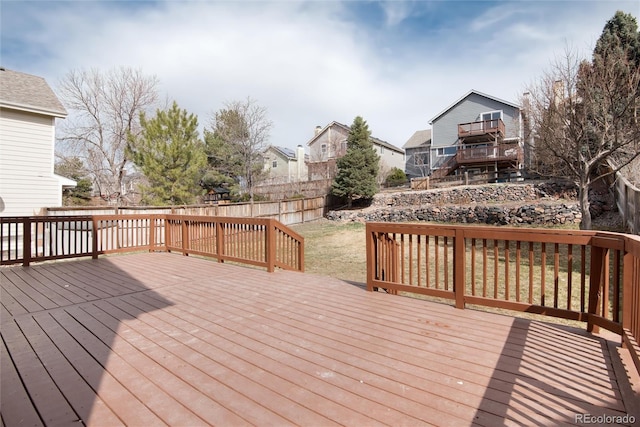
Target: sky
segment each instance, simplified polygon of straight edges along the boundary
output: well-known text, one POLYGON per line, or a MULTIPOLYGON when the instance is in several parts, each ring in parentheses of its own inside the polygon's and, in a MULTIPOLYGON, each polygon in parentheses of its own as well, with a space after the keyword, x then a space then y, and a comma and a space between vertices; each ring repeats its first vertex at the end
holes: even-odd
POLYGON ((216 1, 212 0, 192 1, 23 1, 1 0, 0 5, 0 67, 44 77, 54 90, 68 71, 94 68, 105 72, 118 67, 132 67, 160 80, 161 97, 198 116, 201 128, 208 126, 213 113, 232 101, 251 99, 266 109, 273 124, 269 144, 291 148, 309 143, 316 126, 324 126, 334 121, 350 125, 357 115, 365 118, 373 135, 401 148, 416 130, 430 128, 430 120, 472 89, 518 104, 519 97, 567 47, 588 58, 606 22, 620 9, 640 19, 640 1, 563 1, 541 0, 517 1, 322 1, 216 1))

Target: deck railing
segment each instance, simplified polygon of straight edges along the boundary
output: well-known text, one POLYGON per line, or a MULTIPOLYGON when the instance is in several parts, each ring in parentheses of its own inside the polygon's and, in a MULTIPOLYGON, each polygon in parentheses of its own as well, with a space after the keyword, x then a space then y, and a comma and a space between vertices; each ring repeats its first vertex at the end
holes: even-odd
POLYGON ((458 124, 458 138, 464 138, 472 136, 484 135, 498 133, 504 136, 505 132, 505 123, 500 119, 495 119, 491 120, 485 120, 458 124))
POLYGON ((220 262, 231 261, 264 267, 270 272, 277 268, 304 271, 304 239, 292 230, 273 219, 148 214, 150 215, 125 215, 9 217, 0 218, 0 264, 22 264, 26 266, 33 262, 90 256, 97 259, 98 255, 142 250, 179 252, 185 255, 191 254, 215 258, 220 262))
POLYGON ((497 144, 499 145, 491 146, 469 145, 459 149, 456 153, 456 161, 460 164, 509 161, 518 161, 522 160, 523 154, 523 148, 516 144, 497 144))
POLYGON ((469 304, 521 311, 586 322, 589 331, 602 327, 621 335, 624 345, 629 348, 637 368, 640 373, 640 241, 640 237, 623 234, 593 231, 533 229, 384 223, 368 223, 366 228, 367 242, 367 290, 382 288, 393 294, 401 292, 427 295, 453 300, 457 309, 469 304))

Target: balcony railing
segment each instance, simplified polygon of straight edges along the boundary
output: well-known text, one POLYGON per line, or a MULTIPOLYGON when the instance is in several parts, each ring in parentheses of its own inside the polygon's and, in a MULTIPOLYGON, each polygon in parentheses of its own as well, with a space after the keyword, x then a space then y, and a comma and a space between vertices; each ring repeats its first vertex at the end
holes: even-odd
POLYGON ((494 119, 492 120, 487 120, 458 124, 458 138, 463 139, 471 137, 488 135, 496 135, 505 136, 505 127, 504 122, 500 119, 494 119))
POLYGON ((473 146, 461 148, 456 152, 456 160, 458 164, 464 164, 490 162, 521 161, 523 157, 523 148, 516 144, 501 144, 493 146, 473 146))
POLYGON ((57 216, 0 218, 0 264, 22 264, 26 266, 33 262, 90 256, 97 259, 98 255, 146 250, 178 252, 187 255, 191 254, 215 258, 220 262, 231 261, 263 267, 272 272, 276 268, 304 271, 304 238, 274 219, 145 214, 137 215, 57 216))
POLYGON ((586 322, 589 331, 602 327, 621 335, 623 344, 629 349, 637 368, 640 373, 640 243, 640 237, 622 234, 594 231, 559 230, 429 225, 421 224, 368 223, 366 228, 367 262, 367 290, 382 288, 391 293, 403 292, 428 295, 453 300, 457 309, 469 304, 514 310, 586 322))

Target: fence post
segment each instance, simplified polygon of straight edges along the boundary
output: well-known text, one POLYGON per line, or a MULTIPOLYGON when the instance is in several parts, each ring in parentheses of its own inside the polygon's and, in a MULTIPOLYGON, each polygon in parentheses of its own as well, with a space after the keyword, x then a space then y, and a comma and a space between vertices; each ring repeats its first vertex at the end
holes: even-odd
POLYGON ((303 225, 305 222, 305 218, 306 198, 303 198, 302 201, 302 208, 301 221, 303 225))
POLYGON ((275 272, 276 250, 276 244, 275 221, 272 219, 268 219, 267 224, 267 233, 266 250, 266 254, 267 272, 275 272))
MULTIPOLYGON (((23 224, 23 266, 29 266, 31 259, 31 217, 25 217, 23 224)), ((36 245, 37 243, 37 235, 36 237, 36 245)))
POLYGON ((458 227, 455 230, 454 255, 454 288, 456 309, 465 309, 464 294, 465 296, 465 254, 465 250, 464 231, 458 227))

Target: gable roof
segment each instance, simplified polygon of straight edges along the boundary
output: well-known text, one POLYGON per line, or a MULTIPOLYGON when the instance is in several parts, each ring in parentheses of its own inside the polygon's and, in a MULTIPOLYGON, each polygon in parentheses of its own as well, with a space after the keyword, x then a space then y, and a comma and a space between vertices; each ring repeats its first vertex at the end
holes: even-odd
POLYGON ((273 149, 289 159, 296 159, 296 155, 295 151, 289 148, 280 146, 276 146, 272 145, 267 150, 269 149, 273 149))
POLYGON ((415 132, 403 146, 403 150, 404 149, 416 148, 422 146, 426 143, 431 141, 431 132, 430 128, 425 130, 419 130, 415 132))
MULTIPOLYGON (((348 133, 350 130, 350 126, 345 125, 336 121, 333 121, 324 127, 315 135, 310 139, 307 145, 313 144, 317 138, 321 135, 329 128, 333 126, 336 126, 343 129, 348 133)), ((400 153, 404 153, 404 150, 396 146, 385 141, 379 139, 375 137, 371 136, 370 138, 373 143, 386 148, 400 153)))
POLYGON ((518 105, 513 103, 481 92, 476 90, 472 89, 465 94, 457 100, 452 104, 439 113, 428 122, 431 124, 436 120, 454 107, 462 101, 472 94, 475 94, 510 106, 517 109, 522 108, 518 105))
POLYGON ((44 78, 11 70, 0 68, 0 107, 42 114, 50 116, 63 118, 67 116, 67 112, 62 104, 44 78))

